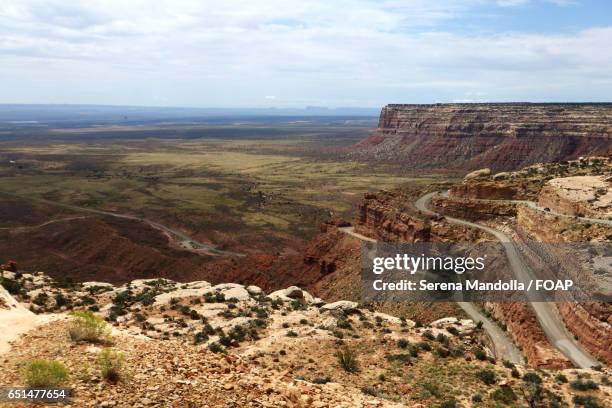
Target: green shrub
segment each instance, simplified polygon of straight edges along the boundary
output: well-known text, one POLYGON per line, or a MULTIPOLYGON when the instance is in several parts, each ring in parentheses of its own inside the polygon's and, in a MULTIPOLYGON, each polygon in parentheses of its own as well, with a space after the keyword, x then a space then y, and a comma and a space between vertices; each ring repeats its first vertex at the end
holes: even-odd
POLYGON ((590 380, 576 379, 578 380, 575 380, 570 383, 570 387, 577 390, 582 391, 594 390, 598 388, 598 386, 594 381, 590 380))
POLYGON ((232 339, 224 334, 225 333, 221 333, 219 339, 219 343, 224 346, 227 347, 231 346, 232 344, 232 339))
POLYGON ((18 281, 2 277, 0 279, 0 283, 9 293, 14 295, 18 294, 21 290, 21 285, 18 281))
POLYGON ((436 340, 442 344, 446 346, 448 346, 449 342, 449 340, 447 336, 442 333, 440 333, 436 336, 436 340))
POLYGON ((434 336, 430 331, 425 331, 422 335, 425 339, 432 340, 434 340, 435 337, 434 336))
POLYGON ((471 399, 474 403, 482 402, 482 396, 479 394, 474 394, 471 399))
POLYGON ((538 374, 532 372, 524 374, 523 379, 524 382, 533 384, 538 385, 542 383, 542 379, 541 378, 538 374))
POLYGON ((500 387, 491 394, 491 398, 496 401, 509 405, 516 401, 517 397, 512 388, 508 387, 500 387))
POLYGON ((245 329, 241 326, 237 325, 229 332, 229 336, 230 338, 239 342, 244 341, 245 338, 247 333, 245 329))
POLYGON ((324 377, 318 377, 312 380, 312 383, 315 384, 325 384, 329 382, 331 382, 331 378, 328 376, 324 377))
POLYGON ((412 360, 411 355, 407 353, 401 353, 399 354, 395 354, 387 355, 386 358, 389 362, 398 361, 404 363, 410 363, 412 360))
POLYGON ((495 373, 491 370, 487 369, 484 369, 479 371, 476 375, 479 379, 487 385, 491 385, 495 383, 496 381, 496 377, 495 373))
POLYGON ((576 406, 582 406, 586 408, 602 408, 603 406, 599 404, 599 403, 598 399, 592 396, 573 396, 573 401, 576 406))
POLYGON ((100 317, 89 311, 72 312, 71 314, 73 318, 69 328, 69 335, 73 341, 86 341, 96 343, 105 343, 110 341, 110 336, 111 330, 108 324, 100 317))
POLYGON ((61 293, 57 293, 55 296, 55 307, 57 308, 61 308, 62 306, 66 306, 70 303, 68 298, 67 298, 61 293))
POLYGON ((40 292, 33 300, 32 303, 33 303, 39 306, 46 306, 46 303, 48 299, 48 294, 44 292, 40 292))
POLYGON ((127 290, 117 294, 113 299, 113 303, 117 306, 123 308, 133 301, 133 297, 131 291, 127 290))
POLYGON ((361 390, 363 394, 373 396, 375 397, 379 395, 379 391, 376 387, 372 386, 363 386, 361 390))
POLYGON ((197 333, 196 334, 194 338, 194 344, 199 344, 209 340, 209 336, 204 330, 197 333))
POLYGON ((453 326, 451 326, 446 329, 450 334, 457 336, 458 334, 459 336, 459 332, 457 328, 453 326))
POLYGON ((69 381, 69 373, 65 366, 60 362, 41 359, 37 359, 29 362, 24 369, 24 377, 27 387, 32 388, 48 388, 61 386, 69 381))
POLYGON ((348 329, 346 330, 352 329, 351 323, 346 319, 338 319, 336 326, 341 329, 348 329))
POLYGON ((425 342, 420 342, 422 343, 419 343, 418 347, 423 350, 427 351, 431 351, 432 349, 431 345, 429 343, 425 342))
POLYGON ((485 361, 487 358, 487 356, 484 350, 478 347, 473 350, 473 351, 476 358, 481 361, 485 361))
POLYGON ((125 379, 125 357, 123 353, 114 351, 109 348, 105 348, 97 354, 97 363, 101 373, 102 378, 112 384, 115 384, 125 379))
POLYGON ((408 347, 410 343, 405 339, 398 339, 397 342, 397 346, 400 348, 404 349, 408 347))
POLYGON ((344 347, 343 349, 336 352, 335 355, 341 367, 346 371, 350 373, 355 373, 358 369, 358 363, 356 353, 348 347, 344 347))
POLYGON ((214 343, 209 344, 208 348, 211 352, 215 353, 219 353, 223 351, 223 349, 221 345, 217 342, 212 342, 214 343))
POLYGON ((559 383, 567 383, 568 381, 567 377, 564 374, 560 373, 555 376, 555 380, 559 383))
POLYGON ((289 330, 286 335, 288 336, 286 337, 298 337, 298 335, 295 331, 291 330, 289 330))
POLYGON ((439 408, 456 408, 458 405, 457 401, 453 398, 453 399, 446 400, 442 402, 439 406, 439 408))

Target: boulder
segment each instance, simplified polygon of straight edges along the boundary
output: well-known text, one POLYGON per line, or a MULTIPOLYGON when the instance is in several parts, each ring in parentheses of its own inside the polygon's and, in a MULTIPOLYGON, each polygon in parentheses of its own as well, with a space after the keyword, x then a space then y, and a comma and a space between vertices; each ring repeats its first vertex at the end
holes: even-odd
POLYGON ((392 324, 401 324, 401 319, 398 318, 384 313, 376 312, 375 311, 374 316, 375 318, 379 318, 392 324))
POLYGON ((492 173, 491 172, 490 168, 485 168, 477 170, 476 170, 469 173, 464 177, 464 180, 468 180, 483 177, 488 176, 492 173))
POLYGON ((247 290, 243 287, 236 287, 227 289, 221 291, 224 295, 226 300, 229 299, 234 298, 240 301, 245 301, 251 299, 251 296, 247 290))
POLYGON ((252 295, 253 296, 261 295, 263 292, 263 291, 260 287, 253 285, 249 285, 251 286, 247 286, 246 291, 247 289, 248 293, 252 295))
POLYGON ((493 180, 502 180, 506 179, 510 176, 510 172, 502 172, 498 173, 493 176, 493 180))
POLYGON ((273 292, 268 295, 268 297, 274 300, 276 299, 280 299, 284 301, 288 301, 299 300, 303 303, 308 304, 313 304, 314 298, 309 293, 303 290, 296 286, 291 286, 291 287, 273 292))
POLYGON ((328 311, 335 311, 339 310, 347 312, 354 311, 358 309, 358 302, 346 301, 342 300, 344 301, 339 301, 327 304, 321 306, 321 309, 328 311))

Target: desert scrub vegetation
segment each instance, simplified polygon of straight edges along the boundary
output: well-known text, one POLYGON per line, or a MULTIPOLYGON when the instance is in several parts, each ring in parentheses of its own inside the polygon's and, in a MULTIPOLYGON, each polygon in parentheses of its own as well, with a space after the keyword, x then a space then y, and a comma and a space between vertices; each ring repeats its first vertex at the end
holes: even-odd
POLYGON ((66 384, 69 380, 69 374, 64 364, 58 361, 54 361, 41 359, 36 359, 28 362, 23 371, 23 375, 26 385, 30 388, 53 387, 57 387, 66 384))
POLYGON ((111 330, 109 325, 100 317, 89 311, 81 311, 79 312, 74 312, 71 314, 73 318, 68 330, 70 337, 73 341, 85 341, 95 343, 109 343, 111 340, 111 330))
POLYGON ((574 396, 572 400, 576 406, 581 406, 587 408, 603 408, 603 404, 602 406, 599 401, 596 397, 590 396, 574 396))
POLYGON ((11 279, 3 277, 0 277, 0 285, 1 285, 11 294, 15 295, 20 293, 21 289, 21 284, 16 280, 11 279))
POLYGON ((571 388, 579 391, 583 391, 594 390, 599 388, 597 384, 592 380, 589 379, 585 380, 581 378, 580 378, 570 382, 570 386, 571 388))
POLYGON ((341 350, 336 351, 335 355, 339 364, 345 371, 350 373, 354 373, 358 371, 358 362, 356 352, 345 345, 341 350))
POLYGON ((487 385, 491 385, 495 383, 496 381, 496 377, 495 373, 491 370, 487 369, 484 369, 479 371, 476 375, 481 381, 487 385))
POLYGON ((97 354, 97 363, 102 377, 108 382, 112 384, 116 384, 120 381, 125 381, 126 377, 125 364, 125 357, 124 353, 115 351, 109 348, 105 348, 97 354))

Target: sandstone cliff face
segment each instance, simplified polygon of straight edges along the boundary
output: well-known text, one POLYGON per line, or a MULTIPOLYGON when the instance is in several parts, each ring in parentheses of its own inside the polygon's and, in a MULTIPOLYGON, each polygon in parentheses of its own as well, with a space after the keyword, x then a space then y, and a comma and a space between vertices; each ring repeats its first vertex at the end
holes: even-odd
POLYGON ((523 353, 527 358, 530 365, 540 368, 558 369, 572 367, 571 362, 562 354, 558 350, 551 346, 544 332, 538 323, 536 317, 528 304, 515 302, 505 302, 503 303, 487 303, 485 306, 492 314, 497 319, 505 323, 515 342, 521 346, 523 353))
POLYGON ((576 222, 569 218, 561 217, 535 210, 525 206, 518 206, 517 217, 517 223, 519 227, 530 235, 534 239, 543 242, 587 242, 592 240, 601 242, 612 239, 612 232, 609 227, 601 225, 576 222))
POLYGON ((594 302, 586 303, 563 302, 557 305, 560 314, 563 318, 569 331, 575 334, 580 342, 580 344, 594 356, 608 365, 612 364, 612 320, 612 305, 594 302))
POLYGON ((454 197, 481 199, 503 200, 506 199, 516 199, 519 195, 518 189, 515 186, 502 184, 498 182, 488 181, 483 181, 481 182, 476 182, 460 184, 453 186, 450 190, 450 195, 454 197))
POLYGON ((499 216, 509 217, 516 216, 517 211, 516 204, 496 201, 479 201, 449 197, 437 196, 432 199, 432 205, 436 207, 437 211, 442 214, 471 220, 479 220, 493 218, 499 216))
MULTIPOLYGON (((569 331, 578 337, 581 345, 594 356, 608 364, 612 364, 612 305, 608 303, 584 302, 563 302, 556 305, 569 331)), ((542 242, 580 242, 597 241, 602 242, 609 241, 612 235, 609 227, 600 225, 577 222, 571 219, 559 217, 526 207, 520 206, 518 212, 517 222, 521 236, 526 233, 527 238, 542 242)), ((571 267, 580 275, 573 279, 593 280, 593 276, 580 272, 578 267, 571 267)))
POLYGON ((382 110, 377 131, 371 136, 354 147, 350 153, 352 157, 404 163, 407 167, 420 168, 438 168, 454 170, 471 170, 488 167, 495 171, 519 168, 533 163, 565 160, 595 154, 606 156, 612 154, 612 104, 541 104, 510 103, 506 104, 447 104, 425 105, 388 105, 382 110))
POLYGON ((482 237, 481 231, 459 226, 451 225, 438 218, 431 218, 421 215, 411 204, 415 198, 396 191, 390 192, 367 193, 359 207, 359 217, 355 226, 356 231, 370 237, 387 242, 423 242, 432 241, 445 242, 459 239, 474 241, 482 237))
POLYGON ((363 233, 376 239, 387 241, 404 241, 408 242, 423 241, 429 240, 431 236, 431 225, 427 220, 414 217, 402 211, 398 211, 397 202, 401 199, 399 194, 390 192, 381 192, 379 193, 370 193, 366 194, 364 199, 359 206, 359 218, 356 227, 356 231, 363 233))

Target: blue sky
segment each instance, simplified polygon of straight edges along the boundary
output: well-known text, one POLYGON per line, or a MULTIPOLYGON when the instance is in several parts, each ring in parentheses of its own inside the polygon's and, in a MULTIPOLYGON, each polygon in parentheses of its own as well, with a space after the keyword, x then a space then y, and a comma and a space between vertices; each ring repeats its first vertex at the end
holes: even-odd
POLYGON ((183 0, 13 0, 0 3, 0 103, 54 103, 216 107, 381 106, 388 103, 426 103, 462 101, 609 101, 612 94, 612 2, 605 0, 183 0))

